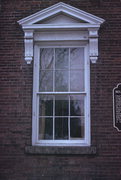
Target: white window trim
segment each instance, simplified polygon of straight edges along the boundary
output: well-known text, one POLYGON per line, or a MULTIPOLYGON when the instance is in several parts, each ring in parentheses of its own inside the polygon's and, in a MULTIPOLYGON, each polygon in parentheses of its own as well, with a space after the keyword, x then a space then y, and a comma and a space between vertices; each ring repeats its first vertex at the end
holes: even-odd
MULTIPOLYGON (((86 94, 85 98, 85 126, 84 124, 85 132, 85 136, 84 140, 38 140, 38 134, 39 128, 38 123, 38 114, 39 116, 38 108, 39 98, 38 94, 39 84, 39 62, 40 48, 45 47, 53 47, 49 45, 45 46, 39 45, 36 44, 34 48, 34 72, 35 72, 33 76, 33 106, 32 129, 32 145, 41 146, 90 146, 91 142, 90 125, 90 65, 89 56, 89 52, 88 43, 87 45, 75 46, 78 47, 84 47, 84 51, 85 67, 85 91, 80 94, 86 94)), ((74 46, 70 46, 64 45, 64 41, 62 42, 61 42, 61 47, 76 47, 74 46)), ((60 46, 56 46, 56 47, 60 47, 60 46)), ((70 43, 73 44, 73 42, 70 43)), ((66 42, 65 43, 66 45, 66 42)))
MULTIPOLYGON (((17 22, 21 25, 24 32, 25 57, 25 59, 28 65, 34 59, 33 87, 33 101, 32 124, 32 145, 40 146, 40 143, 37 138, 38 134, 37 117, 38 113, 37 102, 38 101, 37 96, 37 92, 39 79, 39 70, 38 66, 39 54, 39 50, 41 45, 45 46, 52 46, 52 42, 54 48, 55 44, 57 46, 64 42, 65 46, 70 47, 73 41, 73 46, 85 46, 85 56, 86 60, 85 63, 87 63, 86 68, 86 79, 85 83, 87 89, 88 89, 86 102, 87 106, 84 108, 89 111, 86 114, 87 120, 85 125, 86 129, 86 136, 85 141, 76 142, 70 143, 69 142, 64 144, 59 139, 59 143, 55 142, 57 146, 68 144, 68 146, 76 145, 81 146, 90 146, 91 142, 90 127, 90 63, 90 59, 92 63, 96 63, 98 56, 98 31, 101 25, 104 21, 104 19, 98 17, 86 12, 76 8, 64 3, 60 2, 50 7, 40 11, 32 15, 22 19, 17 22), (61 21, 58 20, 59 18, 58 14, 61 14, 61 21), (65 17, 64 22, 62 16, 65 17)), ((53 143, 41 143, 41 145, 48 146, 56 145, 53 143)))
MULTIPOLYGON (((29 64, 30 64, 33 58, 33 49, 35 38, 35 34, 39 31, 44 31, 48 30, 50 31, 59 30, 63 31, 64 30, 73 30, 84 31, 88 32, 88 36, 86 38, 89 42, 89 53, 90 59, 92 63, 96 63, 96 62, 98 58, 98 30, 100 27, 100 26, 104 21, 104 19, 98 17, 86 12, 76 8, 64 3, 60 2, 50 7, 40 11, 32 15, 22 19, 17 22, 22 26, 22 27, 24 31, 24 35, 25 51, 25 59, 28 65, 29 64), (65 23, 59 23, 51 21, 46 24, 42 23, 53 16, 57 16, 58 13, 64 14, 71 17, 72 18, 72 22, 71 19, 69 22, 65 23), (78 20, 74 22, 73 19, 74 19, 78 20), (35 24, 39 22, 41 23, 37 24, 35 24), (81 22, 83 21, 84 23, 81 22)), ((85 37, 82 38, 85 39, 85 37)))

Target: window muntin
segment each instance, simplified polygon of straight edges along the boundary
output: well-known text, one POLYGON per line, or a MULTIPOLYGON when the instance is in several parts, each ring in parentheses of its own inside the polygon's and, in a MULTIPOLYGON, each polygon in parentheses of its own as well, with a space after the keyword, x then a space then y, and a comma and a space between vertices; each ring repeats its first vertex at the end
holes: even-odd
POLYGON ((38 141, 43 142, 49 142, 53 143, 60 142, 71 142, 83 140, 86 138, 85 133, 85 127, 87 116, 87 112, 85 111, 86 101, 87 95, 85 89, 85 62, 84 47, 77 47, 71 48, 73 47, 59 48, 40 48, 40 59, 39 82, 39 93, 38 91, 39 99, 39 103, 38 132, 38 141))

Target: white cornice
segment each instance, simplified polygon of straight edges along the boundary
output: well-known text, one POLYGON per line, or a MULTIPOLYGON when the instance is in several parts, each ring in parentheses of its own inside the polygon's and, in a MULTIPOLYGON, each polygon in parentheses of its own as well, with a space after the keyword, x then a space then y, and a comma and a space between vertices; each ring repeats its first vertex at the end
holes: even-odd
POLYGON ((99 24, 95 24, 83 23, 78 24, 80 23, 74 23, 72 24, 65 24, 61 25, 49 24, 39 24, 27 25, 23 25, 22 28, 24 29, 28 29, 37 30, 37 29, 41 30, 42 28, 42 30, 47 29, 84 29, 91 28, 95 28, 99 29, 100 25, 99 24))
POLYGON ((104 19, 98 17, 86 12, 76 8, 64 3, 60 2, 61 3, 58 3, 50 7, 40 11, 27 17, 22 19, 17 22, 22 25, 26 24, 31 25, 40 21, 48 18, 49 17, 53 16, 59 13, 64 13, 80 20, 82 20, 92 24, 100 24, 104 22, 104 19))

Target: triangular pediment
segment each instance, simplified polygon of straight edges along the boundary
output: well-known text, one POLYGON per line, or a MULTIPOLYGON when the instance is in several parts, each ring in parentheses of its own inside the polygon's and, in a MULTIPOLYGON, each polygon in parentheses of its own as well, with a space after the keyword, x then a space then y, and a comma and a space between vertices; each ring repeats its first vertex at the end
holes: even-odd
POLYGON ((38 22, 34 23, 35 24, 69 24, 72 23, 70 24, 77 23, 86 23, 88 22, 78 19, 77 19, 68 15, 63 13, 58 13, 60 14, 54 14, 56 15, 47 18, 38 22))
POLYGON ((104 21, 104 19, 98 17, 86 12, 69 5, 62 2, 61 2, 49 7, 29 16, 18 21, 24 31, 25 54, 25 59, 29 65, 33 58, 33 50, 34 44, 35 42, 39 42, 43 40, 44 42, 49 41, 47 42, 72 41, 79 41, 87 43, 89 43, 89 53, 90 59, 93 63, 97 61, 98 53, 98 31, 100 27, 100 26, 104 21))
POLYGON ((20 23, 18 24, 25 25, 42 24, 60 24, 64 23, 65 24, 82 23, 96 24, 100 24, 104 22, 104 20, 103 19, 86 12, 69 5, 61 2, 50 7, 40 11, 34 14, 22 19, 18 21, 20 23))

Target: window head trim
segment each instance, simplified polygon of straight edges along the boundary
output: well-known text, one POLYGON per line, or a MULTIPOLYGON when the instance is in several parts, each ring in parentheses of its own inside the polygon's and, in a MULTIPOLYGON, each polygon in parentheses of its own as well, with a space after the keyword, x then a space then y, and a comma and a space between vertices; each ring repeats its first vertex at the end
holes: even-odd
MULTIPOLYGON (((34 42, 36 41, 34 36, 38 31, 40 32, 43 30, 49 31, 52 30, 57 30, 55 31, 62 30, 60 31, 66 30, 64 31, 71 30, 79 30, 88 32, 89 49, 90 59, 94 64, 97 60, 98 56, 98 30, 100 26, 104 21, 104 19, 98 17, 86 12, 69 5, 61 2, 50 7, 40 11, 32 15, 22 19, 17 22, 21 25, 24 32, 25 53, 25 59, 28 65, 29 64, 30 64, 33 58, 33 50, 34 42), (62 18, 59 24, 58 14, 63 14, 63 21, 62 18), (49 19, 49 21, 46 20, 49 19), (53 18, 54 15, 54 20, 53 18), (64 18, 65 15, 65 20, 64 18)), ((58 39, 54 39, 55 41, 58 39)))

